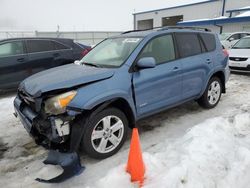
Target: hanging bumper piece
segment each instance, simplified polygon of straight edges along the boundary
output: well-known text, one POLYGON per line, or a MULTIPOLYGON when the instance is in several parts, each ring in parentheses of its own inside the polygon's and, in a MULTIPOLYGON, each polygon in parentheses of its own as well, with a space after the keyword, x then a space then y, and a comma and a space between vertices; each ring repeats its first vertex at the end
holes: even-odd
POLYGON ((53 178, 48 180, 37 178, 36 177, 36 181, 44 183, 59 183, 64 181, 74 176, 81 174, 85 168, 84 166, 81 166, 80 159, 77 153, 76 152, 70 153, 62 153, 54 150, 50 150, 48 154, 48 156, 46 160, 42 162, 46 165, 48 164, 55 165, 59 165, 62 167, 63 171, 61 174, 53 178))

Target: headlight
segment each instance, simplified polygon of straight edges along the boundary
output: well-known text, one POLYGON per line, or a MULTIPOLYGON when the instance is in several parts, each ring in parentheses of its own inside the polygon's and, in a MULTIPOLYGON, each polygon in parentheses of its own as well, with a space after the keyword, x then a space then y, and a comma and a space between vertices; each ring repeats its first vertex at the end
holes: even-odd
POLYGON ((46 100, 45 103, 45 112, 50 114, 54 114, 55 115, 60 114, 65 112, 66 107, 75 96, 77 92, 75 91, 71 91, 53 97, 46 100))

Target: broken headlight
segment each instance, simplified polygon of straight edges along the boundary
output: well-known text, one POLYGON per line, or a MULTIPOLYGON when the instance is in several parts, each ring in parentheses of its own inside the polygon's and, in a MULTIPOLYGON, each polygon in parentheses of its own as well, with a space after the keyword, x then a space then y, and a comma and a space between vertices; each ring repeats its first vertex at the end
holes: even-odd
POLYGON ((49 114, 57 115, 65 112, 66 108, 66 107, 75 96, 77 92, 75 91, 70 91, 50 98, 45 101, 45 112, 49 114))

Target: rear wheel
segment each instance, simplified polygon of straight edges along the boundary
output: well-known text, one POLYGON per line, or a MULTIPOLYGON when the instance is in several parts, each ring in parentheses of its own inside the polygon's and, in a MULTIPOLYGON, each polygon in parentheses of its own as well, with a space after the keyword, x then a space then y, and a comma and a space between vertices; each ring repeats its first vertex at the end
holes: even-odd
POLYGON ((120 149, 125 141, 127 136, 128 126, 128 120, 123 112, 116 108, 107 108, 90 118, 88 122, 86 122, 86 128, 82 140, 82 147, 85 152, 91 157, 99 159, 103 159, 113 155, 120 149))
POLYGON ((213 108, 218 104, 221 97, 222 90, 222 86, 221 81, 218 77, 212 77, 209 82, 207 87, 204 93, 203 94, 198 100, 199 105, 205 108, 210 109, 208 108, 213 108))

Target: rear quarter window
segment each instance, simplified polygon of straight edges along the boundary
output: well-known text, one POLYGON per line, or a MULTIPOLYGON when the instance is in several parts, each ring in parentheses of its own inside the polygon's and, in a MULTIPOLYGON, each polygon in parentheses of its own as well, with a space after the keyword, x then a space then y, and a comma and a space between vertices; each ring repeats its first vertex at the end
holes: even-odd
POLYGON ((69 47, 61 43, 55 41, 51 42, 54 44, 56 50, 58 50, 71 49, 69 47))
POLYGON ((208 52, 214 51, 216 48, 216 43, 215 36, 213 34, 201 33, 200 35, 203 42, 208 52))
POLYGON ((181 58, 187 57, 195 55, 200 54, 202 51, 199 39, 197 34, 195 33, 176 33, 176 41, 178 46, 179 54, 181 58))

